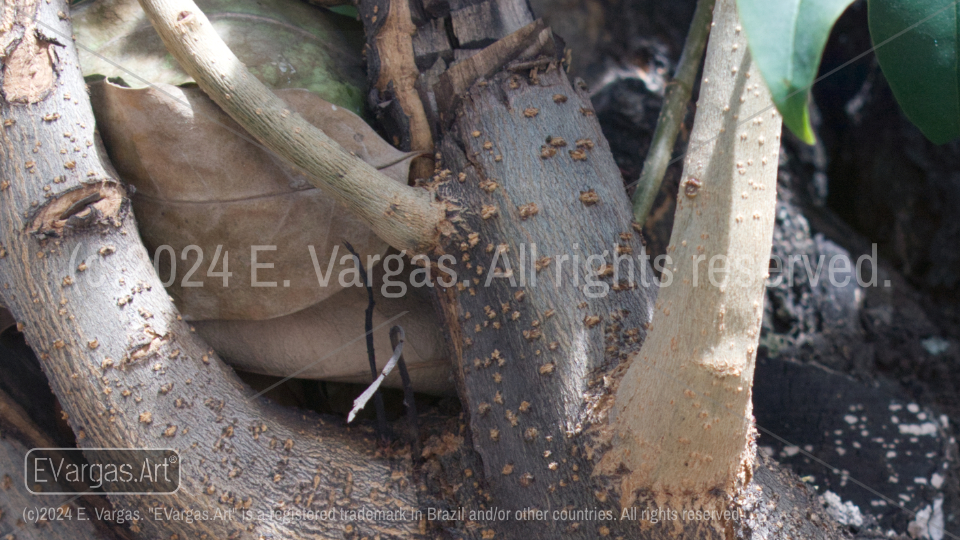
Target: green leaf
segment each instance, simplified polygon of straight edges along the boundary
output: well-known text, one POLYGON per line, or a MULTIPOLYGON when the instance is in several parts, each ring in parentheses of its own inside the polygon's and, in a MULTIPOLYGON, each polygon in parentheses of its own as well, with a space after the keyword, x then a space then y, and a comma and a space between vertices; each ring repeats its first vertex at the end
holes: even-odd
POLYGON ((821 57, 831 29, 838 18, 854 0, 736 0, 742 26, 746 34, 752 56, 770 90, 773 100, 783 117, 784 124, 804 142, 811 144, 816 140, 809 119, 808 104, 809 91, 817 74, 821 57))
POLYGON ((958 26, 960 5, 954 0, 868 0, 868 11, 870 32, 882 70, 898 102, 909 119, 934 143, 943 144, 960 136, 960 90, 958 82, 958 26))

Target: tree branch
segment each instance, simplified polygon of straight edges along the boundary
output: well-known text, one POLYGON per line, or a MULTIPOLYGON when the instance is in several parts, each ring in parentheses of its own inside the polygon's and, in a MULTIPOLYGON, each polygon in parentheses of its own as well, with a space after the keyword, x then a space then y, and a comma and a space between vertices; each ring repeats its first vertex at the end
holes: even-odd
POLYGON ((605 471, 628 470, 622 477, 623 505, 629 504, 637 490, 709 501, 714 494, 728 496, 749 482, 754 461, 751 390, 773 231, 781 118, 748 51, 746 39, 739 25, 734 0, 718 0, 691 143, 685 162, 671 240, 667 252, 673 260, 666 266, 671 278, 662 284, 647 340, 627 372, 616 396, 614 449, 603 459, 605 471))
POLYGON ((671 159, 676 139, 685 116, 686 106, 690 99, 710 30, 715 0, 698 0, 695 12, 673 80, 668 84, 664 101, 653 138, 632 198, 634 221, 643 226, 654 202, 671 159))
MULTIPOLYGON (((78 466, 70 453, 53 450, 58 446, 51 436, 34 423, 27 412, 6 392, 0 389, 0 428, 4 433, 4 441, 0 442, 0 454, 4 454, 0 461, 9 456, 18 461, 18 468, 22 468, 24 454, 27 448, 37 449, 42 448, 49 449, 43 454, 73 465, 78 466), (18 453, 17 448, 22 448, 18 453)), ((106 525, 96 515, 107 515, 113 508, 102 496, 86 495, 78 497, 70 497, 70 503, 76 501, 89 511, 99 529, 106 529, 106 525)), ((82 479, 71 479, 61 478, 53 480, 59 487, 50 491, 73 492, 82 493, 92 490, 82 479)), ((62 531, 63 538, 75 538, 77 533, 85 533, 89 526, 82 526, 62 531)), ((50 531, 37 532, 39 537, 54 539, 61 538, 50 531)), ((29 501, 31 497, 26 493, 4 494, 9 500, 21 496, 29 501)), ((116 531, 125 538, 132 538, 127 531, 116 531)), ((15 482, 18 492, 24 485, 20 482, 15 482)), ((18 508, 13 505, 7 505, 7 508, 18 508)), ((0 534, 5 532, 0 524, 0 534)), ((12 468, 0 468, 8 471, 12 468)), ((114 535, 103 535, 108 538, 114 535)))
POLYGON ((397 113, 405 117, 404 122, 409 138, 409 150, 427 152, 431 154, 415 160, 411 177, 424 178, 432 177, 434 143, 431 129, 421 97, 415 85, 420 75, 414 59, 413 37, 417 30, 412 21, 409 0, 358 1, 361 16, 368 31, 368 55, 375 55, 376 71, 371 70, 370 75, 374 87, 383 99, 395 99, 399 109, 397 113))
POLYGON ((384 240, 399 250, 423 252, 436 244, 439 236, 437 229, 443 218, 443 208, 434 202, 431 192, 401 185, 386 177, 358 158, 347 153, 332 139, 298 115, 251 74, 216 33, 209 21, 192 0, 140 0, 141 4, 167 48, 207 94, 236 121, 269 149, 307 173, 313 184, 330 194, 364 220, 384 240))

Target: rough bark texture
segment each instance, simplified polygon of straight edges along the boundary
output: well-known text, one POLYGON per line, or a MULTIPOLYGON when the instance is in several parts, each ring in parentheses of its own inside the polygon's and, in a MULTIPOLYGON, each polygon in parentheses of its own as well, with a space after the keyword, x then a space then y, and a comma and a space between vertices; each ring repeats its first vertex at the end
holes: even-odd
MULTIPOLYGON (((444 198, 461 206, 457 236, 446 252, 456 257, 457 285, 438 295, 466 413, 462 454, 433 465, 446 471, 473 464, 463 483, 474 485, 474 491, 447 490, 449 506, 457 507, 457 497, 480 499, 483 508, 514 511, 528 509, 546 511, 548 518, 459 524, 469 533, 509 538, 538 537, 590 538, 605 537, 672 538, 682 534, 698 537, 769 537, 838 538, 844 535, 818 508, 802 485, 766 460, 730 508, 738 518, 726 521, 669 520, 655 525, 639 513, 622 518, 617 487, 595 469, 607 447, 590 424, 603 422, 625 357, 640 344, 651 309, 652 274, 645 262, 635 265, 636 289, 611 279, 614 253, 640 255, 644 248, 631 226, 631 212, 614 164, 583 89, 569 83, 564 73, 548 60, 538 66, 546 71, 503 72, 473 85, 463 97, 441 144, 442 166, 451 170, 438 190, 444 198), (603 285, 584 290, 586 276, 597 278, 603 285), (570 263, 578 255, 579 283, 570 263), (569 519, 555 519, 558 510, 568 510, 569 519), (606 286, 610 294, 590 298, 606 286), (641 270, 646 270, 647 286, 642 286, 641 270)), ((652 505, 638 511, 670 510, 652 505)))
MULTIPOLYGON (((854 281, 845 285, 833 284, 821 274, 819 281, 803 270, 803 256, 815 268, 821 256, 847 258, 855 265, 860 255, 871 255, 871 244, 824 206, 830 163, 822 142, 811 148, 786 135, 781 154, 773 253, 783 262, 781 271, 771 270, 753 390, 753 406, 759 432, 758 448, 772 453, 781 464, 795 471, 822 494, 828 490, 858 505, 865 521, 856 534, 882 536, 887 530, 904 531, 915 516, 942 496, 946 530, 956 532, 957 508, 956 454, 950 429, 917 439, 883 436, 878 432, 892 428, 892 417, 898 416, 903 424, 915 421, 915 414, 888 410, 894 397, 898 405, 917 403, 928 420, 950 415, 949 426, 957 425, 954 372, 957 339, 949 330, 949 322, 882 257, 877 287, 861 287, 854 281), (933 335, 950 344, 947 351, 926 351, 924 344, 933 335), (843 417, 855 410, 869 421, 850 425, 843 417), (804 381, 784 366, 804 362, 804 381), (940 478, 926 484, 890 478, 940 478), (818 366, 825 366, 854 375, 857 381, 818 366), (792 259, 797 265, 790 272, 788 262, 792 259), (830 395, 834 405, 820 397, 830 395), (776 439, 771 433, 784 437, 788 442, 776 439), (869 491, 853 480, 865 482, 869 491)), ((648 137, 652 129, 638 122, 627 131, 620 120, 610 122, 614 115, 630 116, 638 111, 629 105, 642 102, 649 94, 640 81, 611 84, 600 92, 616 99, 593 100, 607 138, 623 140, 636 132, 648 137)), ((650 220, 656 229, 669 231, 679 183, 674 179, 672 192, 662 206, 672 212, 650 220)), ((662 254, 668 242, 656 242, 649 228, 644 231, 651 256, 662 254)), ((819 109, 845 109, 833 91, 825 93, 819 109)), ((813 117, 820 141, 826 140, 833 126, 822 125, 813 117)), ((618 163, 635 158, 611 142, 618 163)), ((863 49, 843 47, 844 54, 828 51, 845 61, 863 49)), ((829 176, 829 186, 845 182, 845 176, 829 176)), ((841 33, 860 27, 851 22, 841 33)), ((861 76, 854 65, 850 77, 861 76)), ((865 279, 872 273, 867 263, 865 279)), ((685 19, 672 23, 679 28, 685 19)))
MULTIPOLYGON (((180 450, 184 468, 182 487, 174 497, 110 497, 116 508, 141 513, 130 528, 145 538, 207 538, 341 536, 350 533, 409 539, 416 531, 416 522, 256 520, 155 521, 149 508, 202 512, 249 510, 253 514, 306 508, 356 510, 412 510, 417 501, 409 476, 409 462, 377 454, 375 444, 363 430, 348 430, 315 416, 295 414, 257 399, 181 320, 159 282, 137 234, 136 225, 115 175, 103 164, 93 136, 94 123, 72 42, 47 37, 40 62, 50 62, 54 79, 25 103, 2 102, 0 221, 0 267, 2 300, 21 324, 82 447, 165 447, 180 450)), ((68 11, 63 1, 36 4, 41 37, 50 29, 69 36, 69 22, 56 13, 68 11)), ((21 11, 13 28, 33 30, 29 3, 11 5, 21 11)), ((5 63, 4 86, 16 83, 5 63)), ((13 36, 13 50, 25 42, 13 36)))
MULTIPOLYGON (((76 538, 124 539, 133 538, 129 530, 113 528, 110 519, 114 509, 104 496, 39 496, 26 490, 30 477, 24 478, 25 455, 32 448, 54 448, 58 445, 40 425, 35 424, 21 404, 34 405, 49 395, 49 391, 39 391, 18 401, 0 389, 0 469, 3 475, 0 484, 3 494, 0 498, 0 534, 21 533, 27 538, 76 538)), ((88 485, 80 482, 64 483, 64 477, 57 479, 44 470, 41 476, 43 484, 35 483, 28 485, 33 492, 83 492, 91 490, 88 485)), ((81 465, 69 454, 51 451, 48 455, 59 458, 74 465, 81 465)), ((6 356, 7 361, 15 360, 6 356)))
MULTIPOLYGON (((643 340, 652 305, 652 274, 645 261, 635 264, 647 272, 648 286, 615 291, 601 266, 611 263, 614 252, 642 255, 644 246, 630 224, 631 215, 616 169, 585 94, 572 86, 556 64, 551 63, 534 84, 527 76, 505 72, 470 89, 441 148, 443 164, 464 181, 452 180, 440 189, 443 196, 463 206, 460 238, 447 248, 457 259, 458 286, 439 296, 441 315, 449 332, 461 397, 469 411, 469 425, 494 500, 510 509, 614 509, 615 500, 601 490, 586 489, 596 453, 582 433, 594 419, 584 395, 593 389, 595 401, 603 399, 603 371, 612 369, 643 340)), ((503 524, 516 537, 539 530, 574 538, 594 538, 611 523, 589 519, 503 524)))
POLYGON ((367 55, 368 77, 373 87, 369 95, 369 103, 394 144, 404 150, 431 150, 438 135, 438 108, 433 95, 438 78, 449 66, 473 55, 483 48, 532 22, 534 18, 524 2, 501 0, 430 0, 420 1, 362 0, 358 5, 368 38, 367 55))
MULTIPOLYGON (((914 232, 951 224, 922 208, 949 209, 952 158, 945 156, 959 146, 934 147, 906 120, 890 93, 872 56, 867 56, 815 85, 812 116, 819 143, 811 148, 785 134, 781 153, 774 254, 786 264, 793 256, 797 265, 794 271, 770 272, 775 284, 768 287, 754 389, 754 411, 760 431, 757 444, 816 487, 821 494, 828 490, 858 505, 866 520, 857 537, 873 526, 876 537, 889 530, 906 531, 908 522, 942 495, 946 530, 957 533, 956 452, 946 443, 936 457, 915 450, 912 440, 900 439, 893 459, 872 446, 890 445, 891 439, 873 433, 894 416, 913 419, 913 413, 891 412, 883 400, 891 381, 899 388, 900 403, 917 403, 928 419, 950 417, 949 425, 957 426, 957 333, 949 313, 957 304, 948 288, 929 296, 922 281, 900 274, 895 257, 885 260, 883 236, 864 237, 848 224, 885 215, 886 210, 853 202, 866 200, 895 202, 910 219, 902 244, 911 256, 926 256, 931 239, 942 244, 944 236, 914 232), (803 270, 802 256, 815 268, 820 257, 848 257, 855 264, 859 256, 872 254, 871 240, 880 243, 880 274, 877 287, 837 286, 822 277, 818 283, 803 270), (806 363, 808 392, 784 391, 801 385, 778 366, 793 362, 806 363), (865 407, 867 441, 843 419, 852 407, 865 407), (943 481, 939 488, 910 481, 891 483, 890 478, 930 477, 935 471, 943 481), (825 410, 830 405, 810 396, 815 388, 838 399, 836 416, 825 410), (855 375, 857 382, 820 368, 817 364, 855 375), (806 453, 787 454, 806 447, 827 465, 813 461, 806 453), (790 440, 786 444, 763 431, 763 427, 790 440), (947 343, 945 350, 928 348, 930 343, 947 343), (869 491, 852 480, 861 479, 874 491, 869 491), (853 178, 869 181, 854 188, 853 178), (876 491, 892 498, 894 502, 881 500, 876 491), (871 526, 869 514, 878 518, 871 526)), ((592 96, 601 124, 628 183, 635 177, 651 131, 650 101, 657 86, 644 87, 646 79, 626 79, 607 84, 592 96)), ((828 73, 871 47, 866 24, 866 4, 855 3, 837 24, 826 50, 820 73, 828 73)), ((668 174, 657 211, 643 230, 651 256, 662 254, 667 246, 679 181, 668 174)), ((692 8, 694 1, 658 5, 657 17, 668 17, 656 33, 677 36, 690 22, 672 11, 692 8)), ((639 12, 657 3, 642 1, 630 4, 639 12)), ((919 438, 920 443, 937 446, 934 435, 919 438)), ((609 21, 603 35, 620 35, 609 21)), ((639 30, 635 38, 653 37, 651 30, 639 30)), ((891 227, 896 221, 882 217, 875 222, 891 227)), ((952 264, 949 258, 935 257, 937 264, 952 264)), ((939 441, 947 442, 952 438, 949 430, 939 441)))
MULTIPOLYGON (((0 534, 7 538, 23 540, 117 540, 121 539, 108 529, 98 527, 97 513, 87 504, 66 502, 71 498, 67 496, 39 497, 28 492, 23 481, 24 456, 34 445, 23 442, 6 430, 0 433, 0 525, 0 534), (43 508, 42 512, 51 519, 39 522, 24 521, 25 510, 33 510, 43 508), (77 519, 79 508, 84 508, 84 519, 77 519)), ((53 482, 52 478, 46 477, 45 482, 53 482)))
MULTIPOLYGON (((622 289, 590 299, 583 288, 590 264, 612 288, 603 260, 585 261, 585 255, 642 254, 640 238, 630 227, 630 211, 609 152, 582 88, 570 83, 552 56, 494 74, 472 86, 441 128, 444 137, 439 192, 450 204, 458 238, 444 247, 455 259, 459 285, 438 293, 438 304, 446 321, 466 412, 464 428, 439 435, 426 449, 428 480, 418 505, 447 504, 451 507, 587 511, 614 510, 614 519, 600 522, 596 513, 562 519, 461 522, 442 527, 412 520, 343 520, 154 521, 144 510, 156 506, 174 510, 248 510, 254 514, 280 510, 415 510, 418 506, 409 462, 378 453, 366 431, 346 429, 334 421, 291 413, 255 399, 179 318, 154 275, 115 175, 103 167, 92 136, 93 123, 71 45, 56 45, 55 84, 33 104, 2 103, 3 135, 0 201, 0 291, 31 342, 82 446, 162 446, 180 449, 184 457, 184 485, 174 498, 112 498, 117 508, 144 511, 133 528, 143 538, 375 537, 408 539, 427 527, 434 536, 484 538, 599 537, 660 538, 719 533, 715 528, 671 521, 653 527, 640 519, 619 521, 619 502, 604 478, 591 475, 602 450, 586 431, 611 403, 618 363, 641 341, 652 308, 651 288, 622 289), (580 286, 573 285, 573 261, 541 258, 580 254, 580 286), (511 287, 508 271, 528 285, 511 287), (558 267, 564 285, 553 287, 558 267)), ((794 477, 757 470, 738 504, 747 515, 725 531, 738 536, 824 538, 841 535, 822 514, 794 477)), ((70 29, 53 14, 67 7, 57 2, 40 6, 45 21, 67 35, 70 29)), ((516 13, 516 6, 504 3, 490 13, 516 13)))
MULTIPOLYGON (((395 137, 394 144, 404 149, 432 153, 434 149, 433 136, 422 100, 417 90, 416 83, 420 75, 415 59, 416 48, 414 37, 417 31, 412 21, 410 3, 406 0, 360 1, 361 18, 365 19, 368 39, 367 53, 371 86, 370 100, 382 121, 397 128, 390 131, 402 134, 395 137)), ((432 159, 426 159, 414 164, 412 178, 429 176, 432 171, 432 159)), ((425 48, 442 50, 443 46, 441 41, 425 48)), ((433 38, 427 41, 434 41, 441 37, 435 33, 433 38)), ((421 40, 420 49, 425 44, 421 40)))

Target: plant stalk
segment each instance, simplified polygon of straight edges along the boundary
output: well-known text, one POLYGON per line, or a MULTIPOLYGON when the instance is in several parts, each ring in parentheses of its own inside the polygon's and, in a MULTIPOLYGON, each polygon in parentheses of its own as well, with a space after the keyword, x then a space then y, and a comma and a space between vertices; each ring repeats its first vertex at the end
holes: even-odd
POLYGON ((664 273, 647 338, 621 381, 611 413, 614 434, 613 449, 605 455, 601 469, 608 472, 629 471, 621 477, 622 504, 629 505, 636 492, 677 497, 682 501, 716 499, 721 506, 751 480, 755 455, 751 394, 775 218, 777 170, 782 120, 751 56, 737 15, 735 0, 717 0, 694 126, 684 168, 664 273))
POLYGON ((698 0, 685 44, 673 79, 667 86, 664 102, 661 109, 654 135, 632 198, 634 222, 644 224, 658 193, 667 168, 671 159, 676 139, 685 116, 686 106, 690 99, 710 31, 714 8, 715 0, 698 0))

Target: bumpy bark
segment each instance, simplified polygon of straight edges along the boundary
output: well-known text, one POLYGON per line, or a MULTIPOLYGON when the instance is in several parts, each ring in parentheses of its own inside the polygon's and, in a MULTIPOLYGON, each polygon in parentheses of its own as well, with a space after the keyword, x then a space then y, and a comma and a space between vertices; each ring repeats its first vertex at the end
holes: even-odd
POLYGON ((433 137, 423 103, 417 91, 416 84, 419 74, 415 61, 413 37, 417 30, 412 21, 410 2, 404 0, 358 1, 362 18, 366 20, 368 43, 367 53, 371 85, 370 104, 384 123, 393 127, 392 132, 398 133, 396 141, 402 149, 426 152, 431 156, 414 164, 413 177, 425 177, 430 175, 432 168, 433 137))
MULTIPOLYGON (((80 482, 65 481, 64 476, 58 478, 41 471, 41 483, 29 483, 31 478, 22 478, 25 456, 33 448, 54 448, 58 445, 41 426, 34 423, 21 403, 29 406, 49 395, 45 393, 32 394, 19 402, 0 389, 0 470, 4 473, 0 483, 3 495, 0 499, 0 535, 13 534, 24 539, 47 539, 54 540, 74 538, 108 540, 126 540, 133 537, 129 531, 112 527, 109 519, 114 509, 103 496, 38 496, 28 491, 27 486, 34 492, 83 492, 91 490, 88 485, 80 482)), ((54 456, 74 465, 80 464, 66 452, 52 452, 46 455, 54 456)), ((8 356, 3 360, 13 363, 17 360, 8 356)), ((9 375, 5 365, 3 375, 9 375)))
POLYGON ((661 288, 652 325, 655 330, 623 380, 615 409, 615 452, 607 456, 606 469, 626 468, 622 486, 627 505, 637 490, 650 490, 658 497, 706 498, 712 490, 729 495, 748 482, 753 461, 751 391, 773 228, 781 119, 752 60, 732 0, 717 1, 691 146, 687 153, 670 246, 670 285, 661 288))
MULTIPOLYGON (((744 518, 721 524, 688 521, 650 528, 650 523, 620 519, 621 488, 594 468, 608 447, 603 422, 624 367, 619 363, 642 342, 651 309, 652 275, 646 262, 635 265, 636 289, 611 276, 615 254, 637 257, 644 250, 631 226, 629 209, 606 143, 595 122, 585 87, 572 85, 551 58, 528 56, 503 60, 508 69, 467 81, 469 90, 452 98, 439 83, 435 102, 456 107, 439 111, 438 131, 443 133, 438 193, 461 212, 452 220, 459 232, 445 250, 456 259, 457 286, 438 293, 441 316, 445 320, 462 399, 467 410, 465 456, 476 450, 478 458, 462 458, 461 463, 483 463, 480 484, 468 473, 463 484, 479 485, 486 508, 548 510, 548 519, 480 524, 479 531, 514 538, 533 535, 593 538, 603 535, 658 538, 684 534, 748 537, 753 534, 796 534, 811 538, 842 536, 827 519, 808 521, 794 517, 799 507, 808 515, 819 514, 809 495, 766 459, 729 508, 744 518), (611 292, 592 299, 584 291, 584 260, 591 254, 601 255, 587 264, 611 292), (561 255, 580 257, 580 283, 575 283, 570 259, 561 262, 561 255), (580 510, 568 520, 555 520, 552 509, 580 510), (781 499, 792 504, 764 506, 761 502, 781 499), (604 510, 614 517, 604 520, 604 510)), ((778 133, 770 133, 771 147, 777 146, 778 133)), ((488 63, 477 57, 477 68, 488 63)))
MULTIPOLYGON (((3 473, 0 502, 0 535, 26 540, 116 540, 120 538, 108 530, 98 529, 98 513, 88 505, 67 503, 68 496, 47 497, 43 504, 37 504, 43 499, 28 492, 22 478, 24 456, 32 446, 23 442, 5 431, 0 438, 0 469, 3 473), (52 519, 39 523, 21 521, 25 509, 44 508, 45 513, 56 507, 55 515, 61 518, 71 517, 71 519, 52 519), (84 508, 83 513, 84 520, 78 520, 80 508, 84 508)), ((46 482, 53 482, 52 478, 46 478, 46 482)))
MULTIPOLYGON (((304 520, 255 519, 260 513, 288 510, 412 510, 417 504, 407 461, 378 455, 373 441, 363 430, 347 430, 326 419, 292 413, 256 398, 179 317, 155 274, 139 236, 124 191, 96 145, 93 117, 77 63, 68 20, 56 14, 68 11, 64 2, 19 2, 4 6, 16 11, 15 20, 5 22, 3 37, 11 43, 4 64, 0 165, 0 293, 33 347, 82 447, 162 447, 180 450, 184 469, 181 490, 175 495, 148 497, 110 497, 116 509, 140 514, 130 528, 145 538, 208 538, 340 536, 350 533, 409 539, 416 531, 416 521, 304 520), (233 511, 236 519, 155 521, 151 508, 209 513, 233 511), (239 519, 239 511, 249 511, 252 519, 239 519)), ((14 479, 23 473, 5 470, 14 479)))
MULTIPOLYGON (((652 275, 644 262, 634 264, 636 287, 623 285, 608 274, 614 253, 636 257, 644 251, 638 235, 631 229, 629 204, 583 88, 570 83, 553 56, 515 55, 486 65, 491 75, 475 82, 444 112, 442 162, 436 189, 446 205, 452 237, 433 256, 452 255, 457 284, 437 291, 437 305, 445 319, 467 423, 463 433, 444 437, 461 452, 430 451, 448 456, 438 490, 417 496, 409 462, 380 454, 368 434, 319 418, 296 415, 256 399, 179 318, 154 274, 117 176, 103 164, 93 136, 93 122, 70 40, 32 42, 34 7, 48 27, 69 36, 68 24, 54 15, 66 5, 17 3, 22 23, 4 35, 19 52, 4 59, 3 135, 0 195, 0 296, 21 323, 82 446, 146 446, 179 448, 183 457, 183 485, 175 497, 112 497, 115 508, 142 513, 132 529, 143 538, 372 537, 411 538, 420 530, 410 513, 433 500, 469 507, 551 511, 543 518, 452 523, 451 535, 472 537, 669 538, 685 535, 835 537, 839 534, 823 516, 794 480, 764 461, 736 504, 745 517, 722 530, 696 522, 668 521, 656 528, 641 519, 620 519, 618 493, 594 467, 607 448, 592 426, 611 405, 622 359, 639 346, 652 310, 652 275), (271 510, 405 511, 406 519, 256 520, 271 510), (249 520, 156 521, 149 508, 196 512, 249 511, 249 520), (472 469, 451 471, 454 456, 472 469), (582 512, 560 520, 553 510, 582 512), (40 55, 55 46, 58 55, 40 55)), ((425 466, 436 473, 438 459, 425 466)))
POLYGON ((507 71, 471 87, 441 145, 442 166, 451 168, 450 180, 438 189, 446 199, 460 203, 459 235, 447 249, 456 259, 457 286, 437 295, 446 326, 473 448, 482 462, 482 495, 487 507, 510 510, 545 510, 547 518, 481 523, 481 529, 510 539, 541 535, 569 538, 625 537, 674 538, 683 533, 697 537, 774 537, 837 538, 844 535, 819 509, 809 493, 768 459, 750 468, 750 483, 721 508, 739 517, 731 520, 669 519, 654 527, 641 512, 679 510, 682 506, 715 509, 699 500, 644 501, 635 514, 621 512, 621 503, 630 505, 617 480, 623 471, 604 471, 597 466, 610 447, 604 424, 629 353, 639 347, 652 311, 652 271, 646 267, 647 286, 643 286, 640 263, 635 266, 636 288, 627 287, 625 262, 618 280, 611 279, 614 253, 641 255, 644 248, 630 226, 631 212, 609 151, 593 117, 588 99, 555 67, 538 76, 537 84, 507 71), (588 275, 587 263, 611 292, 592 299, 584 288, 588 275), (579 287, 571 265, 573 254, 579 255, 579 287), (570 519, 557 519, 553 512, 566 509, 570 519), (818 515, 814 520, 797 518, 798 508, 802 515, 818 515), (602 257, 586 261, 593 253, 602 257))
MULTIPOLYGON (((449 335, 461 397, 469 409, 469 425, 494 500, 511 510, 544 509, 607 510, 619 518, 615 499, 603 488, 589 489, 596 449, 584 433, 604 405, 603 373, 616 367, 643 339, 652 308, 653 274, 642 257, 643 247, 638 234, 631 227, 631 214, 616 168, 583 89, 575 89, 554 63, 547 62, 536 84, 524 74, 503 73, 469 91, 441 148, 442 166, 451 168, 453 178, 439 192, 462 206, 459 236, 447 249, 456 259, 457 286, 439 295, 440 311, 449 335), (633 258, 637 279, 646 272, 647 286, 612 288, 611 277, 603 267, 612 268, 614 254, 633 258)), ((618 524, 594 516, 577 519, 503 523, 493 529, 512 528, 509 535, 534 534, 545 529, 568 538, 594 538, 618 524)))

